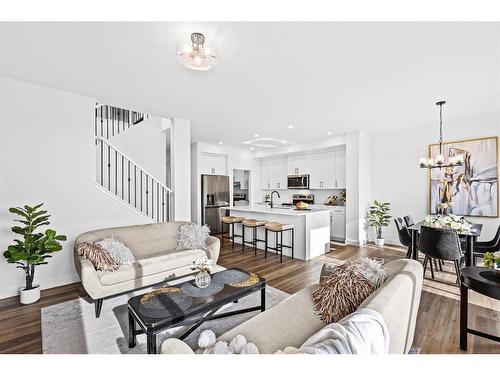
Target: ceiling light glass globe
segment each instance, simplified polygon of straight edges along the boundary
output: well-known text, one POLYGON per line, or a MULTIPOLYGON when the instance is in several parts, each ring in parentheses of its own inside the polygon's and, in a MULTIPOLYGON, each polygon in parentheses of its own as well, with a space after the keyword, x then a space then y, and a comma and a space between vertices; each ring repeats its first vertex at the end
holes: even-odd
POLYGON ((200 33, 193 33, 191 36, 191 44, 187 44, 185 39, 178 42, 176 55, 179 63, 184 66, 191 69, 204 71, 212 68, 218 63, 218 48, 214 45, 209 45, 206 40, 204 35, 200 33))

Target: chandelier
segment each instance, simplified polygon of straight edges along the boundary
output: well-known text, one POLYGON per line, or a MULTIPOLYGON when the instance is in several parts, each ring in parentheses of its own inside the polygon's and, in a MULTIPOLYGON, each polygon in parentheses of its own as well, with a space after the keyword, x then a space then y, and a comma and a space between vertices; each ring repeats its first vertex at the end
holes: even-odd
POLYGON ((218 50, 216 46, 208 46, 204 35, 200 33, 191 33, 191 44, 187 44, 181 41, 177 46, 177 59, 180 64, 188 68, 195 70, 200 70, 202 71, 211 69, 217 64, 218 58, 218 50))
POLYGON ((424 157, 420 159, 419 164, 420 168, 427 168, 427 169, 452 167, 459 166, 463 165, 463 155, 453 156, 446 160, 443 154, 443 141, 442 118, 442 108, 446 101, 440 101, 435 104, 439 107, 439 114, 440 118, 439 127, 440 131, 439 146, 439 153, 434 159, 430 157, 428 159, 424 157))

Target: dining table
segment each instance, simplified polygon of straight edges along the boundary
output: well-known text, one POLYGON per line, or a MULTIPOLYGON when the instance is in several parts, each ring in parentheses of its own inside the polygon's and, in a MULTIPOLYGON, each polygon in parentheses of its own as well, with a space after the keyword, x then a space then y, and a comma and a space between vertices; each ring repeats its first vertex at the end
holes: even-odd
MULTIPOLYGON (((481 224, 472 224, 472 227, 470 231, 462 231, 458 232, 459 237, 465 238, 466 242, 466 246, 464 250, 465 256, 465 266, 473 266, 474 262, 474 244, 481 233, 483 225, 481 224)), ((417 244, 418 235, 422 227, 428 224, 424 221, 420 221, 412 225, 407 228, 410 232, 411 236, 411 249, 412 259, 418 260, 418 242, 417 244)))

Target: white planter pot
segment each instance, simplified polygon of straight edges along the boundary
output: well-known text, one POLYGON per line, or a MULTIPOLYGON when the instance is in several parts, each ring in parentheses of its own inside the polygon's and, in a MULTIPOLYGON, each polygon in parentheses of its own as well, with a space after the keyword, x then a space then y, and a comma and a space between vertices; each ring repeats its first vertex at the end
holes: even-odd
POLYGON ((39 300, 40 298, 40 287, 41 286, 37 285, 32 288, 33 289, 25 290, 24 288, 20 289, 20 303, 23 304, 31 304, 39 300))
POLYGON ((375 238, 375 244, 378 246, 383 246, 384 244, 384 239, 382 238, 375 238))

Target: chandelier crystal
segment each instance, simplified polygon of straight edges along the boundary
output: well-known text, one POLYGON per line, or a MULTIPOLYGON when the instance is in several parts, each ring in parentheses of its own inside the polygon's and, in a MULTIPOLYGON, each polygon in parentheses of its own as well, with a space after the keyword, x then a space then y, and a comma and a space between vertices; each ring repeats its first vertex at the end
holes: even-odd
POLYGON ((426 169, 441 168, 454 167, 463 165, 463 155, 453 156, 446 160, 443 154, 443 141, 442 118, 442 108, 446 101, 440 101, 435 104, 440 107, 439 108, 440 121, 439 124, 440 133, 439 144, 439 154, 434 158, 426 158, 424 157, 420 158, 419 163, 420 168, 428 168, 426 169))
POLYGON ((200 33, 191 33, 191 44, 187 44, 182 41, 177 44, 177 59, 180 64, 190 69, 203 71, 211 69, 217 64, 218 58, 218 48, 214 45, 207 45, 205 36, 200 33))

